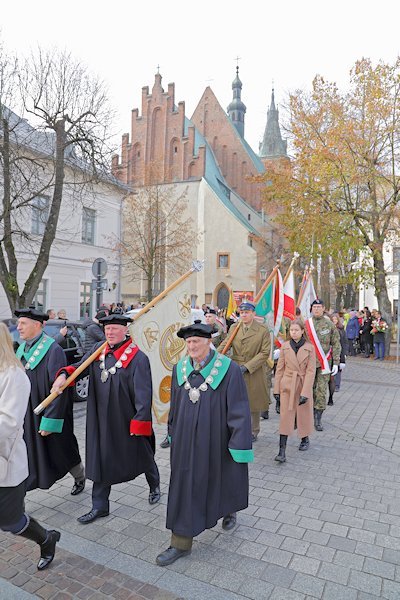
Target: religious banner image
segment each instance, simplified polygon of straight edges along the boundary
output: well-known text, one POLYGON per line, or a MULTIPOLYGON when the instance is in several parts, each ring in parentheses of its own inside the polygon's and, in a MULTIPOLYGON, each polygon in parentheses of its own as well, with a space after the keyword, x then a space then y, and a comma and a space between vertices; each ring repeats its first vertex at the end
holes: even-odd
POLYGON ((189 324, 191 319, 191 300, 188 282, 184 281, 181 285, 174 289, 154 307, 131 324, 130 331, 132 338, 139 347, 148 357, 151 365, 153 388, 153 410, 158 423, 166 423, 168 418, 172 369, 186 352, 186 344, 184 340, 176 336, 177 332, 180 328, 189 324))

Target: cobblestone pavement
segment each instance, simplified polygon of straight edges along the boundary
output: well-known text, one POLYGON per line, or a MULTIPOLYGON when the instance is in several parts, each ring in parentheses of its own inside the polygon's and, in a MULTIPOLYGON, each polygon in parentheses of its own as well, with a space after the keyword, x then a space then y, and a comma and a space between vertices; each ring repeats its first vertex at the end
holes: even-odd
MULTIPOLYGON (((35 572, 37 549, 34 544, 0 533, 0 597, 4 599, 37 597, 46 598, 124 598, 233 600, 241 598, 279 600, 357 600, 400 600, 400 367, 390 363, 350 357, 343 377, 342 390, 334 395, 334 405, 323 414, 324 433, 314 432, 309 452, 298 452, 298 439, 289 439, 286 464, 281 465, 273 461, 278 449, 278 417, 272 410, 270 420, 264 422, 255 450, 256 459, 250 468, 250 506, 238 515, 238 526, 230 533, 223 532, 221 524, 197 537, 191 555, 164 569, 155 565, 155 556, 169 544, 169 532, 164 528, 169 472, 169 451, 158 449, 157 457, 162 479, 162 497, 159 505, 151 506, 147 503, 148 490, 144 478, 113 487, 110 517, 82 527, 75 519, 90 507, 90 486, 78 497, 70 497, 71 477, 66 477, 48 492, 38 490, 27 495, 27 510, 44 523, 63 532, 52 568, 42 573, 35 572)), ((77 434, 83 447, 85 404, 75 406, 77 434)), ((155 426, 159 443, 163 437, 166 426, 155 426)))

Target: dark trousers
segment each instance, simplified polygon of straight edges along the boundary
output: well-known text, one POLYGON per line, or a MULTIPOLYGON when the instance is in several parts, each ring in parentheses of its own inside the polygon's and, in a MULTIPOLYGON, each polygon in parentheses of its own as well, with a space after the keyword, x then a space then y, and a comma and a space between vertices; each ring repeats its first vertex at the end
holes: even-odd
MULTIPOLYGON (((109 511, 109 497, 111 490, 111 485, 100 482, 94 482, 92 490, 92 504, 93 508, 101 510, 109 511)), ((154 459, 151 469, 145 473, 145 476, 151 492, 152 491, 159 486, 160 482, 159 470, 154 459)))
POLYGON ((374 342, 375 356, 376 359, 380 359, 383 360, 385 355, 385 343, 383 342, 374 342))

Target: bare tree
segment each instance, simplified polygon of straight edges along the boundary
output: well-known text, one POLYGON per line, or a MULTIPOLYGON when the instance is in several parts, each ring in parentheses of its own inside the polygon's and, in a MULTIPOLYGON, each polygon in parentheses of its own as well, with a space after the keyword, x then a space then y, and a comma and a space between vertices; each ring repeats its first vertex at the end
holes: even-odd
POLYGON ((55 241, 60 211, 67 187, 70 197, 77 198, 81 196, 86 186, 106 176, 111 152, 109 131, 112 115, 103 83, 88 73, 87 69, 69 54, 58 50, 46 51, 39 50, 21 65, 17 61, 5 60, 0 66, 4 75, 4 87, 0 98, 1 116, 0 144, 1 176, 3 180, 3 199, 0 226, 1 230, 0 247, 0 281, 5 291, 11 310, 30 303, 34 297, 48 264, 52 246, 55 241), (23 244, 29 244, 36 261, 20 291, 18 280, 18 251, 23 244), (18 90, 24 112, 32 121, 32 126, 10 109, 14 106, 11 90, 18 90), (29 227, 31 210, 42 211, 43 231, 31 232, 29 227), (47 196, 48 206, 44 207, 37 204, 37 199, 47 196))
POLYGON ((168 269, 168 275, 179 275, 187 269, 187 265, 198 239, 192 219, 188 214, 187 187, 183 192, 179 192, 176 185, 155 184, 142 187, 126 198, 124 203, 123 214, 124 230, 123 239, 119 241, 118 246, 126 272, 132 281, 144 279, 147 284, 147 297, 150 301, 153 296, 165 287, 166 272, 168 269))

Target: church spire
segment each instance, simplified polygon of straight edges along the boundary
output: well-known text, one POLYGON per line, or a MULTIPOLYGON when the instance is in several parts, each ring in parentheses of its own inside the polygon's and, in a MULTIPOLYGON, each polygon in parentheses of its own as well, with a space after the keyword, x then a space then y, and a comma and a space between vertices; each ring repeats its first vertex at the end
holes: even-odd
POLYGON ((239 67, 237 64, 236 69, 236 76, 232 83, 233 98, 227 109, 228 114, 238 132, 243 139, 244 137, 244 119, 246 111, 246 107, 242 101, 241 98, 242 83, 239 77, 239 67))
POLYGON ((287 157, 287 141, 282 139, 279 122, 279 111, 275 105, 274 88, 272 88, 271 101, 270 107, 267 113, 267 121, 264 134, 263 141, 260 145, 259 156, 262 158, 272 158, 287 157))

